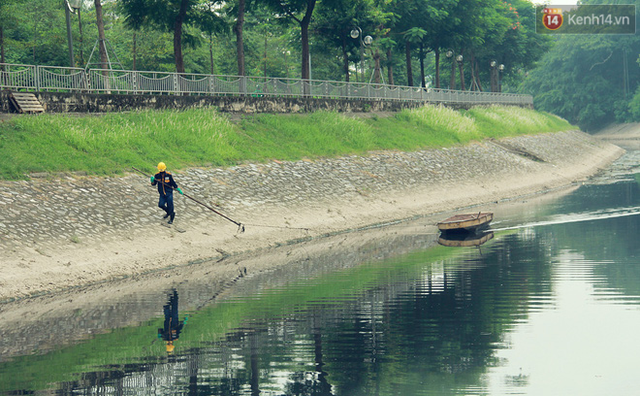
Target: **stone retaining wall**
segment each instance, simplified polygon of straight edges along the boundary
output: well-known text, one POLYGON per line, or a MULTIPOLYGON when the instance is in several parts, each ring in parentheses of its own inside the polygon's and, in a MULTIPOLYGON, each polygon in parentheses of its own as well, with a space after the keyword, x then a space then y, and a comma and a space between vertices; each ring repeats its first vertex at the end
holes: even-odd
MULTIPOLYGON (((374 200, 383 197, 402 197, 405 193, 431 189, 436 190, 477 181, 482 184, 499 184, 501 179, 521 175, 523 181, 530 175, 549 170, 561 174, 564 167, 581 163, 586 169, 606 144, 580 132, 574 131, 510 138, 458 147, 411 152, 385 152, 331 159, 288 161, 274 161, 262 164, 249 164, 226 168, 191 169, 174 173, 175 179, 185 192, 206 202, 232 217, 250 218, 267 208, 286 209, 317 206, 324 202, 349 202, 362 198, 374 200)), ((74 175, 58 178, 0 183, 0 253, 13 249, 37 249, 63 241, 86 240, 98 236, 102 239, 121 236, 128 231, 157 224, 161 212, 156 206, 157 194, 149 184, 148 177, 134 173, 120 177, 90 177, 74 175)), ((176 210, 182 224, 212 215, 206 209, 180 197, 176 197, 176 210)), ((149 164, 146 170, 151 174, 155 164, 149 164)))
MULTIPOLYGON (((73 112, 78 113, 96 113, 126 111, 141 109, 177 109, 215 107, 222 112, 257 113, 293 113, 318 111, 322 110, 344 112, 395 112, 407 108, 412 108, 422 106, 428 103, 422 102, 380 101, 301 98, 280 98, 241 96, 154 95, 116 94, 65 93, 45 92, 35 92, 36 96, 44 106, 46 112, 53 113, 73 112)), ((0 91, 0 113, 14 112, 9 103, 9 91, 0 91)), ((459 103, 446 105, 453 108, 469 108, 473 104, 459 103)))

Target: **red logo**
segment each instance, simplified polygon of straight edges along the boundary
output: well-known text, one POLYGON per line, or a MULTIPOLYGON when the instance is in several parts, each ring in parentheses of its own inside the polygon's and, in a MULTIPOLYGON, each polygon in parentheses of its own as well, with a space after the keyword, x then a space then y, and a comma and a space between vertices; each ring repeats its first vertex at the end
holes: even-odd
POLYGON ((545 8, 543 11, 543 24, 547 29, 552 30, 556 30, 562 26, 563 22, 562 9, 556 8, 545 8))

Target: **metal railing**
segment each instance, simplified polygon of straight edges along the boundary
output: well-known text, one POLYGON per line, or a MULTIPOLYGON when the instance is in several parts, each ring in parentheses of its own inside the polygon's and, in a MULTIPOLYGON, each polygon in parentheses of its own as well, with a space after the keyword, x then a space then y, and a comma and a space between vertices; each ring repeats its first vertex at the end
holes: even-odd
POLYGON ((0 89, 36 91, 78 92, 132 94, 209 95, 264 97, 304 97, 361 100, 410 101, 438 103, 509 104, 533 105, 532 95, 425 88, 380 84, 260 77, 233 76, 181 73, 91 69, 13 64, 0 64, 0 89))

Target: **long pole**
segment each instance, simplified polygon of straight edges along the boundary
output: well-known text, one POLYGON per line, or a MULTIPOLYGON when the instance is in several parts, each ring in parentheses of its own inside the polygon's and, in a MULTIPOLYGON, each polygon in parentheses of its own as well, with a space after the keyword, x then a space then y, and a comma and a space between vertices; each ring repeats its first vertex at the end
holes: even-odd
MULTIPOLYGON (((240 232, 245 232, 245 226, 241 223, 234 220, 205 204, 194 198, 185 193, 182 193, 185 197, 199 204, 215 213, 229 221, 237 225, 238 225, 240 232)), ((134 167, 131 167, 136 171, 148 177, 151 176, 150 175, 134 167)), ((158 181, 166 187, 173 189, 172 187, 165 184, 164 181, 158 181)))

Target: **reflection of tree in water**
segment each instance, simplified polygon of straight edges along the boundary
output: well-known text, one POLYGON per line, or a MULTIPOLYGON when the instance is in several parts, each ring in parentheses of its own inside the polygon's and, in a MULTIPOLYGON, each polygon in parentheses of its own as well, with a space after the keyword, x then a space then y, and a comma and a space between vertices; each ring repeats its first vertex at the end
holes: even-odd
POLYGON ((286 395, 333 396, 332 388, 327 379, 327 373, 323 371, 324 362, 323 361, 322 335, 318 332, 314 332, 313 337, 314 341, 315 363, 315 372, 297 372, 289 377, 292 382, 287 387, 286 395))
MULTIPOLYGON (((495 365, 495 344, 501 342, 505 331, 527 315, 527 303, 532 295, 550 294, 550 257, 553 253, 553 241, 542 238, 529 238, 524 233, 505 236, 493 242, 500 246, 483 248, 482 255, 467 255, 460 263, 452 260, 443 264, 417 264, 420 273, 398 274, 392 270, 388 279, 354 295, 330 301, 320 299, 277 317, 255 315, 236 332, 228 334, 224 340, 207 344, 206 339, 179 354, 166 356, 153 364, 119 366, 119 377, 96 379, 93 386, 108 384, 123 389, 137 389, 149 378, 185 393, 205 395, 244 395, 355 396, 441 394, 451 394, 467 386, 477 386, 488 367, 495 365)), ((170 308, 177 302, 177 291, 170 294, 165 318, 174 324, 177 313, 170 308)), ((513 378, 513 383, 526 383, 526 379, 513 378)), ((197 322, 198 326, 212 326, 216 324, 197 322)))
MULTIPOLYGON (((637 264, 637 258, 640 254, 640 223, 638 215, 630 216, 573 223, 568 223, 551 226, 547 232, 552 232, 561 248, 566 246, 580 254, 590 262, 598 263, 593 269, 594 273, 601 279, 599 287, 616 289, 630 296, 640 296, 640 268, 637 264)), ((625 182, 603 185, 590 185, 582 186, 577 192, 566 197, 562 202, 562 212, 576 213, 595 212, 612 208, 632 208, 640 206, 640 186, 634 179, 625 182)))
POLYGON ((418 281, 401 293, 389 296, 375 313, 368 318, 361 311, 352 321, 341 323, 342 328, 332 330, 327 336, 328 351, 340 350, 336 345, 343 346, 339 356, 328 355, 325 359, 328 363, 326 370, 342 395, 408 394, 412 395, 435 390, 453 389, 465 385, 477 385, 486 368, 497 364, 494 357, 495 343, 500 342, 504 333, 515 321, 525 316, 529 295, 549 294, 548 283, 539 281, 550 278, 546 241, 533 240, 521 243, 515 234, 500 243, 505 246, 486 252, 478 261, 486 264, 476 269, 450 273, 445 271, 437 285, 432 277, 418 281), (415 384, 424 384, 421 391, 415 389, 415 384))
MULTIPOLYGON (((336 302, 326 301, 306 307, 304 311, 290 317, 264 320, 250 332, 245 330, 226 342, 237 354, 240 347, 246 369, 230 370, 228 378, 212 380, 220 385, 232 378, 251 387, 253 395, 278 386, 275 379, 286 373, 287 386, 277 394, 292 395, 413 395, 438 391, 442 394, 453 393, 462 387, 478 385, 487 368, 498 364, 494 358, 495 344, 501 342, 505 331, 526 316, 530 296, 551 294, 549 257, 553 252, 553 239, 536 238, 515 234, 504 238, 499 249, 485 249, 483 255, 459 269, 429 275, 428 265, 424 277, 376 287, 354 298, 336 302)), ((512 384, 526 384, 526 378, 514 378, 512 384)))
MULTIPOLYGON (((224 377, 210 379, 211 388, 214 395, 248 395, 273 394, 273 389, 278 388, 277 395, 320 396, 333 396, 332 388, 327 379, 327 373, 322 370, 324 366, 323 337, 318 330, 310 334, 293 333, 300 329, 290 323, 263 323, 251 329, 247 329, 231 334, 215 348, 218 359, 217 366, 223 369, 225 373, 224 377), (292 343, 300 342, 303 338, 313 343, 313 361, 305 361, 273 340, 282 336, 275 328, 281 328, 286 327, 285 333, 291 331, 292 343), (281 378, 286 375, 286 384, 282 390, 280 384, 274 384, 274 378, 281 378), (301 371, 299 367, 310 367, 301 371)), ((311 356, 305 353, 305 358, 311 356)))

